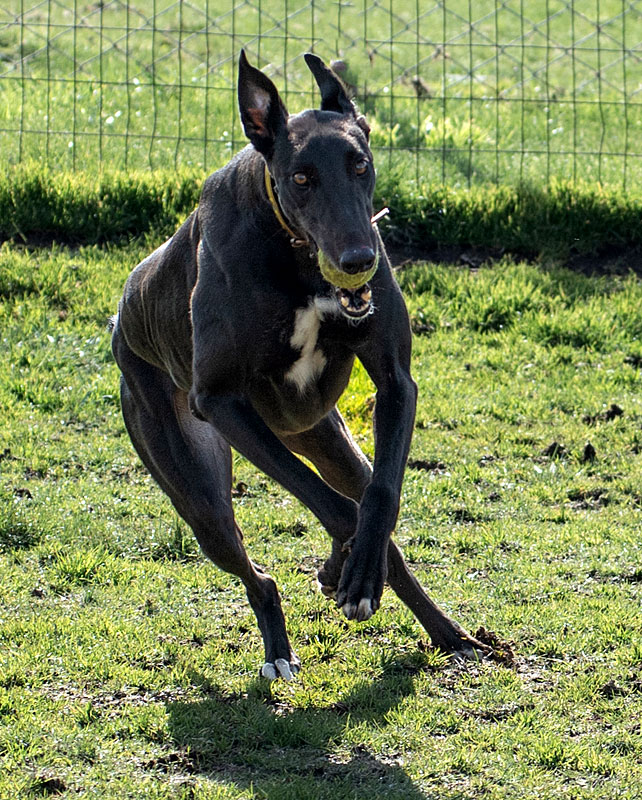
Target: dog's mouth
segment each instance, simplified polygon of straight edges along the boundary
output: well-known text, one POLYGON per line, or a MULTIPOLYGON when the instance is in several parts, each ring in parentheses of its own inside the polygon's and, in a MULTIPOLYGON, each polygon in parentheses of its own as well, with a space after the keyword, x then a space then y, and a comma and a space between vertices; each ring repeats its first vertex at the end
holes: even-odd
POLYGON ((348 273, 336 267, 332 261, 323 251, 319 249, 318 254, 319 267, 323 277, 333 288, 341 313, 351 320, 358 321, 374 311, 370 281, 378 268, 379 258, 378 250, 372 264, 365 270, 355 273, 348 273))
POLYGON ((355 289, 348 289, 334 286, 335 293, 341 312, 347 317, 354 320, 362 319, 373 311, 372 298, 372 291, 368 282, 355 289))

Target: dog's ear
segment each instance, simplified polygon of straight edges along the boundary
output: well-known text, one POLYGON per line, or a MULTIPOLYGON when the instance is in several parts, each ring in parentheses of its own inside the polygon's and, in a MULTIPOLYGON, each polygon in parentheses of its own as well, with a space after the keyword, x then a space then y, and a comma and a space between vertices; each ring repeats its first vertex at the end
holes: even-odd
POLYGON ((311 53, 305 53, 304 58, 317 83, 321 93, 321 110, 330 111, 346 114, 356 115, 355 107, 347 95, 342 82, 332 70, 317 56, 311 53))
POLYGON ((367 140, 369 140, 371 129, 364 115, 359 114, 357 117, 357 125, 361 128, 365 135, 367 140))
POLYGON ((238 95, 241 119, 245 133, 257 150, 267 157, 271 156, 276 138, 287 122, 288 113, 275 86, 269 78, 250 64, 243 50, 241 50, 239 61, 238 95))

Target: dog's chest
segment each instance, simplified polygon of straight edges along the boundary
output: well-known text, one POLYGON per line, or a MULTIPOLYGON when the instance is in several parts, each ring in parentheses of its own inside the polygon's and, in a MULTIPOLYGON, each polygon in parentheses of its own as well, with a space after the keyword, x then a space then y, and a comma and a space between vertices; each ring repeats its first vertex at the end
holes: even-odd
POLYGON ((332 299, 325 297, 316 297, 311 299, 308 305, 296 310, 293 330, 289 343, 290 347, 297 355, 296 359, 287 370, 285 374, 285 380, 296 387, 301 394, 320 377, 327 363, 327 358, 319 344, 319 335, 323 320, 338 313, 336 302, 332 299))

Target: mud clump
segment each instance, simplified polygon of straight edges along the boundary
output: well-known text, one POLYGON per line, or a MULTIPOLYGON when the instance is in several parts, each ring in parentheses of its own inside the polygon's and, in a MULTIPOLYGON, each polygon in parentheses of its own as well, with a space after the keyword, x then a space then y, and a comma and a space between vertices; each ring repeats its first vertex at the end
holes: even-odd
POLYGON ((492 652, 491 659, 500 664, 512 668, 516 668, 517 664, 517 659, 512 644, 503 640, 494 631, 489 631, 483 627, 479 627, 474 636, 479 642, 491 648, 492 652))

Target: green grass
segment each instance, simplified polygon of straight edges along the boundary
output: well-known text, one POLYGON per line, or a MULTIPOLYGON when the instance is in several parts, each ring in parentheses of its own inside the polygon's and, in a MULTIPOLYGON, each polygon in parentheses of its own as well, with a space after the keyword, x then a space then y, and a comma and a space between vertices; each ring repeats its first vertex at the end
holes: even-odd
POLYGON ((36 237, 40 243, 45 239, 77 244, 104 243, 146 233, 158 236, 171 235, 197 204, 204 177, 202 173, 192 170, 150 172, 146 171, 113 171, 104 173, 99 179, 87 172, 54 173, 33 162, 29 162, 15 167, 0 178, 0 240, 12 238, 25 242, 36 237))
MULTIPOLYGON (((516 669, 489 664, 456 667, 432 649, 409 613, 386 591, 381 610, 366 625, 349 624, 315 587, 315 574, 328 550, 326 535, 300 505, 239 457, 234 462, 235 480, 248 486, 235 505, 251 556, 273 574, 281 587, 290 632, 305 669, 293 684, 266 685, 256 677, 263 652, 253 616, 238 583, 203 560, 188 531, 137 460, 122 426, 106 325, 128 271, 152 245, 34 249, 6 243, 0 249, 0 406, 0 798, 41 797, 317 800, 508 798, 639 798, 642 781, 642 625, 640 613, 642 418, 641 283, 634 275, 594 278, 507 260, 477 271, 427 263, 399 272, 415 328, 414 373, 420 388, 418 415, 396 538, 431 594, 472 631, 481 625, 514 644, 516 669)), ((341 405, 366 452, 373 454, 368 410, 373 387, 358 369, 341 405)))
POLYGON ((0 159, 9 164, 31 159, 63 169, 196 167, 211 170, 225 162, 243 140, 234 101, 236 63, 241 46, 276 79, 293 112, 315 103, 313 82, 299 54, 312 48, 327 60, 340 57, 348 61, 347 79, 355 86, 357 99, 370 120, 381 163, 402 168, 407 175, 454 186, 532 181, 541 186, 553 179, 598 180, 607 185, 637 185, 642 173, 639 148, 640 122, 634 95, 642 77, 642 62, 635 56, 642 37, 642 14, 619 0, 585 3, 580 9, 561 1, 539 0, 530 3, 454 0, 424 8, 412 0, 367 4, 331 4, 269 0, 232 6, 223 0, 189 4, 155 0, 152 11, 142 2, 77 5, 75 14, 64 4, 9 1, 0 10, 0 85, 4 99, 0 113, 0 159), (412 82, 418 76, 427 90, 419 100, 412 82))
MULTIPOLYGON (((519 187, 497 186, 460 190, 405 178, 402 170, 384 170, 376 185, 375 208, 389 206, 392 214, 381 223, 381 230, 389 244, 427 249, 452 246, 512 253, 533 259, 565 261, 580 256, 619 257, 625 270, 639 264, 642 241, 642 227, 639 223, 642 206, 641 192, 601 188, 584 182, 554 181, 547 188, 524 184, 519 187)), ((157 238, 170 235, 197 204, 204 175, 197 170, 131 171, 104 171, 98 179, 89 172, 59 173, 43 169, 41 165, 31 162, 14 167, 0 177, 0 238, 25 242, 62 241, 75 244, 118 242, 144 234, 157 238)))

